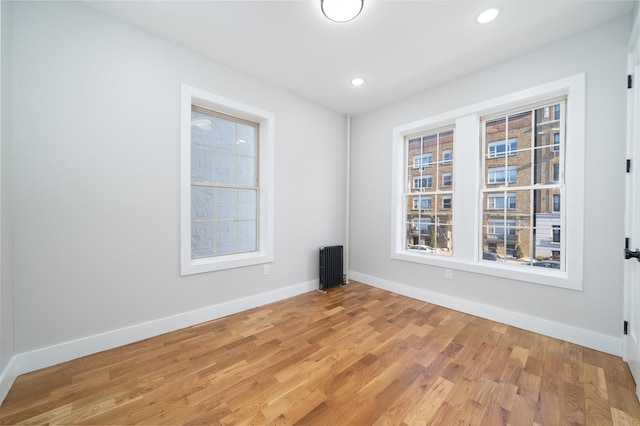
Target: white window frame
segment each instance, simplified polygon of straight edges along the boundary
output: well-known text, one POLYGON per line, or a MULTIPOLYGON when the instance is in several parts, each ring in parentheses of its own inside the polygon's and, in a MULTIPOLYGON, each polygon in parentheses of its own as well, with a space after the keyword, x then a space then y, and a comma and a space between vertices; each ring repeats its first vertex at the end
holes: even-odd
POLYGON ((180 228, 181 276, 273 262, 274 255, 274 145, 275 117, 273 113, 184 84, 181 87, 181 134, 180 143, 181 147, 180 212, 180 228), (259 124, 258 166, 259 198, 258 212, 259 230, 257 250, 252 252, 192 259, 191 254, 191 114, 192 104, 221 113, 259 124))
POLYGON ((392 175, 392 199, 390 253, 392 259, 466 271, 512 280, 513 285, 526 282, 577 290, 583 290, 584 184, 586 109, 585 73, 565 78, 401 125, 393 128, 392 175), (406 247, 406 204, 404 198, 404 190, 406 175, 406 137, 440 128, 453 126, 457 140, 481 141, 481 117, 528 108, 561 97, 566 97, 564 144, 560 151, 560 161, 564 163, 564 188, 561 192, 561 199, 564 204, 561 220, 563 226, 560 247, 565 264, 563 270, 548 268, 523 267, 500 262, 483 262, 481 248, 480 215, 483 205, 481 193, 481 179, 486 179, 480 167, 482 149, 470 149, 464 144, 454 144, 454 154, 455 160, 453 173, 466 178, 457 180, 453 190, 453 197, 466 202, 453 204, 453 245, 456 249, 450 257, 438 256, 409 251, 406 247))
POLYGON ((452 162, 453 158, 453 150, 451 149, 447 149, 443 150, 443 164, 447 164, 452 162))

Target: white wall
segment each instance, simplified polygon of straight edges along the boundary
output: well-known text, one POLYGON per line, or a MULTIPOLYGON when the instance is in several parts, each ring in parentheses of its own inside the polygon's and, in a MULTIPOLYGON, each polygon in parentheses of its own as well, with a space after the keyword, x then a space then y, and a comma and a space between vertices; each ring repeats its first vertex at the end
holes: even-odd
POLYGON ((161 40, 79 4, 66 2, 14 3, 13 18, 13 150, 15 257, 15 351, 19 354, 135 325, 298 285, 317 284, 317 258, 319 245, 344 243, 346 118, 325 108, 237 72, 166 41, 161 40), (262 265, 184 277, 179 276, 179 112, 181 82, 275 113, 275 259, 266 277, 262 265))
MULTIPOLYGON (((351 271, 353 279, 366 278, 389 288, 401 288, 406 293, 422 294, 435 299, 448 301, 453 306, 469 306, 486 315, 493 309, 500 314, 493 317, 509 318, 509 311, 523 320, 529 319, 545 325, 556 324, 569 335, 576 332, 594 336, 605 336, 606 345, 619 345, 622 328, 624 175, 625 133, 626 49, 630 28, 630 18, 626 17, 585 33, 542 48, 416 95, 399 103, 353 118, 351 197, 351 271), (392 128, 406 123, 583 72, 587 79, 586 160, 584 291, 580 292, 536 284, 520 282, 461 271, 454 271, 452 280, 445 280, 442 268, 390 259, 390 224, 392 128)), ((475 141, 471 141, 469 149, 478 149, 475 141)), ((466 201, 456 199, 458 208, 466 201)))
POLYGON ((10 68, 11 60, 11 3, 2 1, 0 5, 1 30, 0 41, 1 48, 0 71, 0 127, 1 131, 0 138, 0 348, 0 402, 5 396, 12 378, 5 380, 4 373, 14 354, 13 303, 12 231, 11 220, 12 215, 11 190, 11 146, 10 142, 11 124, 10 108, 11 80, 10 68))

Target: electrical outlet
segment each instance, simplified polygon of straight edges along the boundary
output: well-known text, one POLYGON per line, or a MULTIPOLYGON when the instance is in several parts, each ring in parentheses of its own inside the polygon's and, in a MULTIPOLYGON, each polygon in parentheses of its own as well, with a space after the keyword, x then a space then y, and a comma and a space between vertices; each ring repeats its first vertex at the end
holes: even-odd
POLYGON ((445 268, 444 271, 444 275, 445 279, 452 279, 452 270, 448 268, 445 268))

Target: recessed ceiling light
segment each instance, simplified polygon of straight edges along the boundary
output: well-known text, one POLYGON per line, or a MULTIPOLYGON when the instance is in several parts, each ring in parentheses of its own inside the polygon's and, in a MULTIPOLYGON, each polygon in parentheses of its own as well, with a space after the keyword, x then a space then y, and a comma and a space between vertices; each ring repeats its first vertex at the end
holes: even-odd
POLYGON ((360 78, 354 78, 351 80, 351 84, 355 86, 359 86, 363 84, 364 83, 364 79, 360 78))
POLYGON ((497 8, 491 8, 482 12, 477 16, 476 21, 477 23, 484 24, 488 23, 494 20, 499 16, 500 10, 497 8))

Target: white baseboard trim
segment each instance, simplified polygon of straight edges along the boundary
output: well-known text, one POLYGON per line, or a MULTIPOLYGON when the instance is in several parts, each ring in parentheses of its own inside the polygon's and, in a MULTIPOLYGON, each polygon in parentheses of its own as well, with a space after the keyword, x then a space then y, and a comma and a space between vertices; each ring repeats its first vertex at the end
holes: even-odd
POLYGON ((492 306, 399 283, 383 279, 354 271, 350 271, 350 278, 356 281, 419 300, 484 318, 573 343, 617 356, 622 356, 623 339, 580 328, 492 306))
POLYGON ((5 398, 16 378, 20 375, 64 362, 152 337, 247 310, 318 289, 318 279, 302 283, 199 309, 110 331, 14 355, 6 367, 0 374, 0 405, 5 398))
POLYGON ((10 359, 8 364, 4 370, 0 374, 0 405, 1 405, 18 375, 15 372, 14 366, 16 357, 15 356, 10 359))

